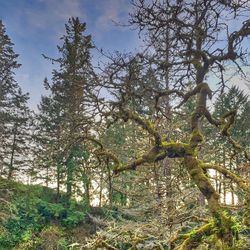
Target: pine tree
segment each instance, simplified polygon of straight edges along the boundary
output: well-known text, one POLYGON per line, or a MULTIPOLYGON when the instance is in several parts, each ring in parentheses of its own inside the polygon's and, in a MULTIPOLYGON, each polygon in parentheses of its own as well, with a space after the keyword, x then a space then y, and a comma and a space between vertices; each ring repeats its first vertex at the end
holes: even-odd
POLYGON ((3 160, 4 154, 5 140, 6 122, 10 119, 9 114, 9 109, 11 105, 11 99, 15 90, 17 86, 13 76, 14 74, 14 70, 20 67, 16 60, 18 55, 14 53, 13 48, 13 44, 6 33, 5 27, 0 19, 0 152, 1 170, 2 173, 3 169, 3 160))
POLYGON ((59 69, 53 71, 52 76, 52 85, 46 79, 45 83, 51 91, 50 97, 43 97, 40 107, 40 120, 44 125, 46 132, 54 135, 50 138, 54 138, 47 146, 53 147, 55 154, 53 158, 56 162, 57 170, 57 189, 59 193, 62 176, 66 176, 67 195, 71 198, 72 192, 72 188, 75 181, 75 173, 77 166, 78 151, 82 149, 82 145, 73 145, 65 150, 62 149, 67 145, 74 144, 74 139, 83 133, 87 133, 91 125, 91 98, 95 80, 95 76, 93 68, 91 64, 91 56, 90 51, 93 47, 90 35, 84 35, 86 28, 86 24, 80 22, 79 18, 71 18, 66 25, 66 34, 62 37, 63 45, 58 47, 61 58, 51 60, 58 63, 59 69))
MULTIPOLYGON (((214 115, 218 117, 222 115, 233 110, 237 110, 237 116, 233 125, 231 129, 231 134, 232 138, 238 142, 240 142, 243 147, 247 149, 249 148, 249 140, 250 126, 249 122, 250 112, 249 106, 250 107, 249 97, 241 90, 237 86, 232 86, 228 91, 217 97, 215 104, 214 115)), ((231 145, 229 141, 222 137, 217 133, 212 131, 210 127, 209 133, 214 135, 211 141, 211 150, 213 153, 209 156, 213 159, 216 159, 217 162, 227 166, 237 172, 238 172, 244 163, 245 159, 244 154, 236 151, 231 145)), ((234 206, 234 195, 236 188, 233 187, 232 183, 225 179, 222 184, 218 179, 223 177, 216 173, 216 187, 219 192, 223 192, 223 196, 224 204, 226 201, 226 195, 231 191, 231 201, 234 206)))
POLYGON ((11 133, 8 140, 9 144, 6 149, 7 149, 5 155, 6 160, 5 165, 8 166, 8 179, 12 178, 15 170, 23 171, 25 172, 28 167, 30 158, 31 157, 29 149, 30 149, 31 133, 29 128, 31 120, 31 114, 29 109, 27 106, 28 95, 22 93, 21 89, 19 88, 13 100, 13 107, 11 113, 11 123, 9 124, 9 128, 11 133))
POLYGON ((30 111, 27 106, 28 94, 23 94, 21 89, 18 85, 14 78, 15 72, 20 66, 17 61, 18 55, 14 53, 13 44, 7 34, 2 21, 0 21, 0 163, 1 175, 7 176, 10 180, 13 176, 14 171, 18 169, 24 168, 28 158, 27 155, 29 135, 27 129, 30 117, 30 111))

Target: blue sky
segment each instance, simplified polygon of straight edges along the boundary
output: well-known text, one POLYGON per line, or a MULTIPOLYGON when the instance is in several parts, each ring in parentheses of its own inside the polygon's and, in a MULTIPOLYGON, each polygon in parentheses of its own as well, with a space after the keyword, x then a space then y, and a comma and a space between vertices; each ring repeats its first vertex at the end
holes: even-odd
POLYGON ((87 23, 87 34, 91 34, 94 42, 97 47, 112 51, 116 50, 123 51, 130 51, 137 47, 139 42, 138 37, 136 32, 128 28, 115 25, 113 21, 125 23, 128 18, 128 13, 131 7, 128 0, 0 0, 0 16, 6 28, 7 33, 15 45, 14 48, 15 52, 19 54, 19 62, 23 65, 16 73, 16 78, 24 91, 30 93, 30 104, 33 109, 39 103, 41 94, 45 93, 43 86, 43 80, 46 76, 50 77, 50 73, 54 66, 44 59, 41 54, 53 57, 57 57, 57 50, 56 46, 61 43, 60 38, 64 33, 64 25, 71 16, 78 16, 82 21, 87 23))
MULTIPOLYGON (((118 50, 124 52, 132 51, 140 46, 140 42, 138 38, 137 32, 127 27, 116 26, 113 21, 126 23, 131 6, 129 0, 0 0, 0 18, 4 23, 8 34, 15 45, 13 50, 20 55, 19 60, 22 66, 16 73, 16 78, 24 92, 30 92, 30 106, 35 109, 40 100, 41 94, 46 94, 42 83, 45 77, 50 77, 52 69, 56 65, 52 65, 41 56, 44 54, 50 57, 57 58, 57 50, 56 46, 61 43, 60 38, 64 33, 64 25, 71 16, 78 16, 82 21, 87 23, 87 34, 91 34, 95 45, 99 48, 110 51, 118 50)), ((249 93, 249 89, 237 75, 231 83, 238 84, 249 93)), ((239 28, 241 21, 236 22, 234 19, 232 26, 234 30, 239 28)), ((243 41, 248 48, 249 39, 243 41)), ((98 55, 93 60, 98 61, 98 55)), ((215 83, 217 81, 211 80, 215 83)))

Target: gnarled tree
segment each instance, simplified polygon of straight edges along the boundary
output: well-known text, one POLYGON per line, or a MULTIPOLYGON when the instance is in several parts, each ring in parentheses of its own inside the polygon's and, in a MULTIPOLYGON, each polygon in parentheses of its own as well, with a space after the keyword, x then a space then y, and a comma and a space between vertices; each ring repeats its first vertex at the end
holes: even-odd
MULTIPOLYGON (((244 68, 247 58, 247 46, 244 42, 246 38, 250 36, 250 19, 245 18, 250 13, 249 6, 249 1, 226 1, 204 0, 189 1, 159 0, 150 1, 142 0, 133 1, 134 10, 131 14, 130 24, 138 27, 140 32, 144 35, 147 48, 144 52, 133 56, 127 56, 117 55, 110 58, 111 62, 104 72, 104 79, 102 86, 110 90, 116 99, 108 104, 109 111, 105 110, 105 116, 114 121, 121 120, 125 122, 130 120, 146 131, 151 138, 151 148, 139 157, 128 163, 121 162, 109 152, 103 150, 102 154, 107 156, 114 161, 114 170, 116 174, 128 170, 136 170, 139 166, 159 162, 166 158, 179 158, 190 177, 190 181, 195 183, 197 187, 205 198, 212 217, 211 221, 188 234, 180 235, 170 240, 172 248, 178 243, 177 249, 195 249, 205 237, 213 235, 218 249, 237 249, 236 242, 237 235, 232 217, 226 213, 220 201, 220 196, 216 191, 207 170, 214 169, 237 184, 245 193, 247 198, 250 192, 250 182, 234 173, 226 167, 203 161, 199 153, 206 145, 203 130, 203 123, 207 122, 224 137, 228 140, 236 154, 243 154, 249 163, 249 156, 248 149, 242 146, 231 137, 230 130, 237 115, 237 110, 230 110, 219 118, 214 118, 209 110, 208 99, 212 99, 216 81, 218 81, 217 89, 223 92, 227 84, 226 74, 233 68, 227 71, 227 66, 234 65, 233 69, 238 73, 244 76, 244 68), (176 141, 166 137, 155 121, 164 114, 161 99, 168 96, 173 107, 171 112, 179 112, 181 107, 192 97, 196 97, 194 113, 189 115, 190 139, 184 142, 176 141), (168 84, 162 84, 161 88, 143 83, 143 78, 134 74, 135 60, 145 72, 148 68, 152 68, 161 83, 163 74, 167 78, 168 84), (142 115, 132 110, 128 103, 132 96, 139 104, 145 96, 150 96, 155 102, 154 108, 155 112, 150 116, 146 114, 142 115), (135 81, 140 84, 140 92, 134 85, 135 81)), ((246 205, 249 212, 249 199, 246 205)))

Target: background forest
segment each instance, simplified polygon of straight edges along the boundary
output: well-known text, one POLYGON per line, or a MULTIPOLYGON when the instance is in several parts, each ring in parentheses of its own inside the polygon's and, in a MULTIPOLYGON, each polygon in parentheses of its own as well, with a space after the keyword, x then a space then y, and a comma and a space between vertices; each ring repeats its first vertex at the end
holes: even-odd
POLYGON ((0 249, 180 249, 250 249, 250 152, 250 102, 247 91, 242 90, 249 88, 249 71, 250 1, 195 0, 190 1, 158 0, 151 1, 137 0, 131 2, 133 7, 127 24, 138 30, 143 46, 137 53, 108 52, 95 46, 90 35, 86 33, 86 24, 77 17, 70 18, 65 26, 65 31, 57 48, 59 57, 53 58, 43 54, 44 60, 54 65, 51 79, 45 77, 44 86, 48 94, 42 95, 38 109, 34 111, 28 106, 29 94, 23 92, 15 78, 15 73, 20 66, 17 54, 2 21, 0 21, 0 249), (93 60, 94 51, 106 59, 94 65, 93 60))

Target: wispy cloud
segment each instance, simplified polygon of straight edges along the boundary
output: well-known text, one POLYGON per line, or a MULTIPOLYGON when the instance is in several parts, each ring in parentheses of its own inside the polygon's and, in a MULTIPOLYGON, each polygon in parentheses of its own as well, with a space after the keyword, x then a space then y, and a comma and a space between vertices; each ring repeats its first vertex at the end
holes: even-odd
POLYGON ((115 27, 113 22, 124 22, 124 18, 125 12, 127 15, 129 8, 128 1, 124 0, 105 0, 107 1, 103 1, 101 6, 98 7, 101 8, 101 15, 97 18, 96 23, 96 27, 98 30, 107 31, 114 28, 115 27))
POLYGON ((24 13, 25 16, 30 27, 34 27, 35 29, 39 28, 44 29, 44 28, 48 29, 48 27, 52 28, 56 28, 57 21, 58 22, 65 21, 72 16, 82 16, 83 14, 80 7, 81 1, 79 0, 59 0, 61 1, 55 0, 39 0, 41 7, 40 9, 28 8, 24 13))

